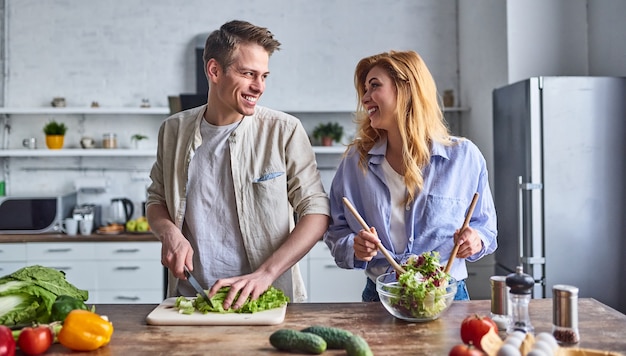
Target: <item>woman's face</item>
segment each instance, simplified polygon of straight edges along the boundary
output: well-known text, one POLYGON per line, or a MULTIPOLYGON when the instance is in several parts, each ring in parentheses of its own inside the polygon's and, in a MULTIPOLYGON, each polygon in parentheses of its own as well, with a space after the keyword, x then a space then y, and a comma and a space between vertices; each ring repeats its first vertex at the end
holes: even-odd
POLYGON ((365 88, 365 92, 362 99, 362 104, 367 111, 370 118, 371 126, 376 129, 386 130, 388 131, 396 128, 397 124, 395 120, 396 115, 397 90, 393 80, 383 68, 379 66, 374 66, 368 73, 364 84, 365 88))

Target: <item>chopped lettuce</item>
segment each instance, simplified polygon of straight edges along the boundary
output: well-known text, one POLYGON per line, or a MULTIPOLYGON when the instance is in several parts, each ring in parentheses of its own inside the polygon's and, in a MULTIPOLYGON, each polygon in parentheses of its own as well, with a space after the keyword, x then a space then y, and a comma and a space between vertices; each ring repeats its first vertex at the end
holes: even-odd
POLYGON ((224 310, 223 303, 231 287, 222 287, 211 299, 216 308, 211 307, 198 293, 197 298, 192 300, 182 296, 178 297, 175 302, 175 307, 183 314, 191 314, 196 310, 201 313, 205 314, 210 312, 225 313, 252 313, 277 308, 287 304, 290 300, 282 291, 271 286, 255 300, 248 299, 241 308, 224 310))
POLYGON ((195 308, 193 304, 193 301, 188 299, 183 296, 178 296, 175 302, 175 305, 178 310, 180 314, 192 314, 195 310, 195 308))
POLYGON ((67 295, 83 301, 88 300, 88 292, 77 288, 66 280, 64 272, 55 269, 37 265, 33 265, 21 269, 11 274, 0 278, 0 325, 8 325, 25 324, 34 322, 45 323, 49 322, 52 306, 59 295, 67 295))
POLYGON ((443 269, 439 262, 439 254, 436 252, 426 252, 418 256, 411 256, 403 266, 406 272, 399 276, 398 281, 399 288, 390 302, 396 308, 404 311, 404 314, 409 315, 415 318, 433 318, 446 308, 446 301, 444 297, 446 293, 447 283, 449 276, 443 269))

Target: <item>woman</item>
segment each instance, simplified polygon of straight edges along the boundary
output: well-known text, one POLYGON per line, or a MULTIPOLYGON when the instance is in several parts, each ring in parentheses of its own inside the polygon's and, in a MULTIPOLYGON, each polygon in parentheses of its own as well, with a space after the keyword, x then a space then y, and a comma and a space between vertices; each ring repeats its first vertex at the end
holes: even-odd
POLYGON ((496 214, 489 186, 485 160, 477 147, 467 139, 451 136, 443 118, 435 83, 426 65, 419 55, 412 51, 391 51, 362 59, 357 65, 355 73, 355 84, 359 100, 356 119, 358 128, 355 140, 349 145, 335 176, 330 190, 332 222, 324 238, 339 267, 365 269, 367 280, 362 296, 364 301, 378 301, 375 283, 376 277, 392 269, 383 255, 377 251, 376 244, 380 240, 398 262, 403 263, 412 254, 417 255, 429 251, 438 251, 442 265, 446 264, 457 240, 460 245, 449 273, 460 282, 455 300, 469 300, 465 282, 467 275, 465 260, 473 262, 496 250, 496 214), (370 227, 370 231, 365 231, 341 201, 346 196, 370 227), (478 191, 479 197, 467 228, 459 232, 473 196, 478 191))

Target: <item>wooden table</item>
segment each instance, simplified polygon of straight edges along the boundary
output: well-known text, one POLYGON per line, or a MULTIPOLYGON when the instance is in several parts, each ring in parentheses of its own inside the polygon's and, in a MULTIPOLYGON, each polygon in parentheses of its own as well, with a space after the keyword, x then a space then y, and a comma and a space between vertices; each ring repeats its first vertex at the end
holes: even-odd
MULTIPOLYGON (((114 324, 115 330, 111 343, 105 347, 84 355, 122 355, 126 356, 145 355, 290 355, 274 349, 269 343, 268 338, 273 331, 282 328, 300 329, 312 325, 323 325, 344 328, 362 336, 366 339, 375 355, 446 355, 453 346, 461 342, 459 328, 462 320, 471 313, 488 314, 490 309, 490 300, 479 300, 467 302, 455 302, 440 319, 426 323, 408 323, 391 317, 380 303, 313 303, 289 304, 284 324, 271 326, 152 326, 146 324, 145 318, 157 305, 96 305, 96 311, 109 317, 114 324)), ((579 299, 579 327, 581 339, 579 347, 626 352, 626 316, 593 299, 579 299)), ((551 332, 552 299, 532 300, 529 308, 531 320, 536 332, 551 332)), ((56 343, 45 355, 84 354, 71 352, 56 343)), ((344 350, 328 350, 322 355, 346 355, 344 350)))

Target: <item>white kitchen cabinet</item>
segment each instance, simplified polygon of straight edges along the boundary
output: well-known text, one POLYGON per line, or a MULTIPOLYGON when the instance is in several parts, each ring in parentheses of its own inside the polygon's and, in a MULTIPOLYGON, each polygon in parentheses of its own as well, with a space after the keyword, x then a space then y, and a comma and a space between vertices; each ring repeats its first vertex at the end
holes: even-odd
POLYGON ((164 271, 160 262, 161 254, 161 243, 157 241, 139 242, 33 242, 0 244, 0 268, 3 275, 9 274, 24 266, 39 265, 56 269, 64 272, 68 281, 78 288, 89 291, 88 303, 160 303, 164 297, 164 271))
POLYGON ((98 257, 99 261, 97 273, 98 279, 98 303, 160 303, 164 296, 164 282, 163 267, 160 262, 161 252, 161 242, 103 242, 98 245, 98 257))
POLYGON ((91 261, 95 259, 96 254, 95 249, 95 245, 91 243, 84 243, 57 242, 53 243, 26 243, 27 259, 29 261, 48 261, 67 260, 71 261, 78 260, 84 260, 91 261))
POLYGON ((94 272, 97 268, 97 264, 95 260, 95 245, 91 243, 74 243, 61 242, 57 243, 26 243, 26 266, 39 265, 55 269, 65 273, 67 281, 78 288, 89 291, 89 298, 87 302, 91 303, 95 303, 95 297, 97 290, 97 281, 94 277, 94 272))
POLYGON ((361 302, 361 294, 366 282, 366 277, 363 270, 359 270, 355 269, 351 270, 339 268, 335 263, 333 258, 328 248, 324 242, 318 242, 301 262, 301 264, 307 264, 305 279, 307 283, 307 289, 309 297, 308 302, 361 302))
POLYGON ((26 245, 19 243, 8 243, 4 244, 0 244, 0 276, 7 275, 25 266, 26 266, 26 245))

